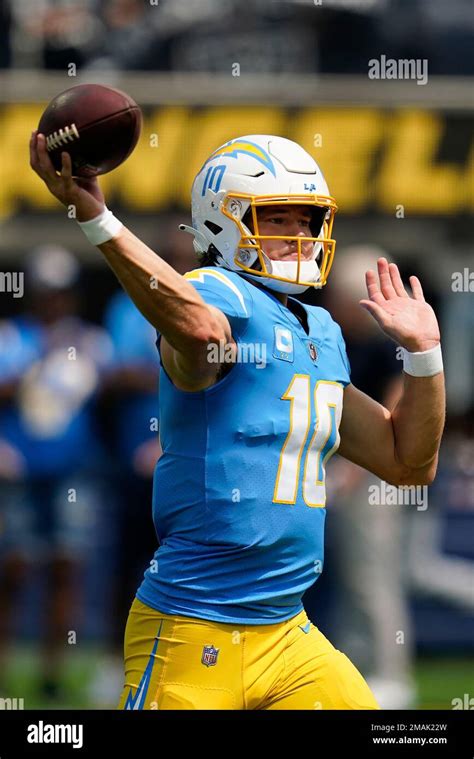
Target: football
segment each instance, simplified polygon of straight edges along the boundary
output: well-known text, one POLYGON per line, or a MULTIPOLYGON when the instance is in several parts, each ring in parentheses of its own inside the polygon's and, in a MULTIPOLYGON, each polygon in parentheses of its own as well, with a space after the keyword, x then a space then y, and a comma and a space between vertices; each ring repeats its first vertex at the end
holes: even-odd
POLYGON ((48 153, 56 170, 61 171, 61 153, 66 150, 71 156, 74 176, 83 177, 92 177, 110 172, 124 162, 136 146, 140 134, 142 121, 140 108, 130 96, 116 89, 98 84, 81 84, 68 89, 57 95, 48 105, 43 113, 37 131, 45 135, 48 153))

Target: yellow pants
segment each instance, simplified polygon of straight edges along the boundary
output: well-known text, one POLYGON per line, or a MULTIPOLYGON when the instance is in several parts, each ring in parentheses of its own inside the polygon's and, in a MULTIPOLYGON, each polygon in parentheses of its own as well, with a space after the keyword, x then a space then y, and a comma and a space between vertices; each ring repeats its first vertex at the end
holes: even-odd
POLYGON ((363 677, 345 655, 333 647, 320 631, 310 623, 304 611, 285 622, 265 625, 238 625, 164 614, 149 607, 135 598, 131 608, 125 632, 125 684, 118 709, 232 710, 263 709, 379 709, 378 705, 363 677))

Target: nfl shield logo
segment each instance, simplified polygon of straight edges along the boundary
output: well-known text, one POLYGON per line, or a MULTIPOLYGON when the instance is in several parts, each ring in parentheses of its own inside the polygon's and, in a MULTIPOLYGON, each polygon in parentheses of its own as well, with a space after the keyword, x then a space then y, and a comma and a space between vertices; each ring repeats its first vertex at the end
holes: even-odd
POLYGON ((309 353, 312 360, 315 361, 317 360, 317 350, 315 345, 311 342, 309 342, 308 347, 309 353))
POLYGON ((219 651, 219 649, 217 649, 212 645, 205 645, 202 652, 201 663, 208 667, 216 664, 219 651))

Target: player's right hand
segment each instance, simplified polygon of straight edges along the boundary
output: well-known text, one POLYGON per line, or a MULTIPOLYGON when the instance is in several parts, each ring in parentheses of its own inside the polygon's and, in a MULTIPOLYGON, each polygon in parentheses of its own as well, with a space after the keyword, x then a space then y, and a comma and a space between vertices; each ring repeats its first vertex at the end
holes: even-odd
POLYGON ((90 178, 72 178, 72 163, 69 154, 65 152, 62 153, 62 165, 61 174, 57 173, 47 152, 45 136, 35 131, 31 134, 30 145, 30 166, 45 183, 50 193, 69 209, 74 209, 74 218, 81 222, 90 220, 101 214, 105 207, 105 200, 96 177, 90 178))

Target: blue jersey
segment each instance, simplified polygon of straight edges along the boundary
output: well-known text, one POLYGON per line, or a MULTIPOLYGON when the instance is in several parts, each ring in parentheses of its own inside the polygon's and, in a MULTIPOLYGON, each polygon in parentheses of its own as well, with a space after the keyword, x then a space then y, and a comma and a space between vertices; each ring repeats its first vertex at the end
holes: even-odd
MULTIPOLYGON (((323 567, 325 507, 325 463, 338 447, 344 387, 350 382, 348 361, 340 328, 323 308, 302 305, 307 315, 309 335, 291 309, 284 307, 270 291, 259 288, 239 274, 209 266, 184 275, 206 302, 219 308, 227 315, 237 347, 237 362, 213 387, 197 392, 180 391, 173 384, 162 367, 160 377, 160 436, 163 453, 155 468, 153 514, 160 545, 136 595, 143 603, 167 613, 242 624, 261 624, 282 622, 302 611, 302 594, 315 582, 323 567)), ((209 345, 209 360, 230 361, 225 351, 209 345)))

